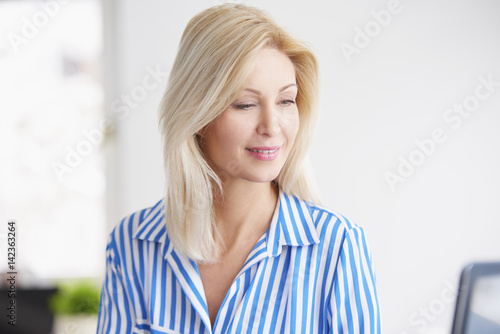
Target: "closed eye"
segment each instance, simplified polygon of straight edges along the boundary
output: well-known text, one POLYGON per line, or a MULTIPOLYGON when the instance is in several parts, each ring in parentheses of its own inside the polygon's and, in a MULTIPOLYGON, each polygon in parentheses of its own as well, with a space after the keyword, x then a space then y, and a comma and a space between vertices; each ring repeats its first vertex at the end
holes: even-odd
POLYGON ((237 104, 233 105, 234 108, 242 110, 248 110, 256 105, 254 104, 237 104))
POLYGON ((295 101, 291 99, 287 99, 287 100, 280 101, 280 105, 284 106, 288 106, 296 104, 295 103, 295 101))

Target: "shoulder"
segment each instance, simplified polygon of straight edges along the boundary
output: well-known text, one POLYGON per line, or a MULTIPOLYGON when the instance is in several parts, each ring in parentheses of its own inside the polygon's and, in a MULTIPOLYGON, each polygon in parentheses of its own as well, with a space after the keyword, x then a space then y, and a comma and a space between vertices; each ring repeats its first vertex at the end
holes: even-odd
POLYGON ((306 204, 313 219, 320 241, 328 243, 343 244, 346 239, 354 240, 352 241, 363 244, 365 243, 365 233, 363 228, 347 216, 324 206, 306 202, 306 204))
POLYGON ((338 225, 341 229, 349 230, 357 228, 361 228, 358 225, 345 215, 342 214, 337 211, 331 209, 324 206, 315 204, 308 202, 306 202, 310 212, 314 220, 317 225, 323 222, 328 221, 329 224, 334 224, 338 225))
POLYGON ((165 227, 163 223, 164 214, 163 207, 163 201, 161 199, 151 206, 134 212, 126 216, 114 227, 109 236, 108 241, 108 250, 112 248, 119 251, 129 247, 134 240, 143 240, 156 241, 160 240, 164 233, 165 227))
POLYGON ((351 268, 351 270, 358 270, 353 268, 363 268, 359 270, 367 270, 365 274, 373 278, 372 269, 372 257, 369 245, 367 241, 364 229, 346 216, 323 206, 307 203, 314 220, 319 241, 319 248, 321 251, 321 256, 339 263, 341 268, 351 268))
POLYGON ((289 245, 305 245, 314 243, 318 243, 322 245, 328 244, 332 247, 338 247, 342 245, 347 238, 355 237, 361 242, 360 237, 364 238, 364 234, 363 229, 346 216, 323 206, 306 201, 297 196, 280 192, 280 213, 282 229, 284 233, 289 245), (296 238, 297 242, 293 242, 296 238))

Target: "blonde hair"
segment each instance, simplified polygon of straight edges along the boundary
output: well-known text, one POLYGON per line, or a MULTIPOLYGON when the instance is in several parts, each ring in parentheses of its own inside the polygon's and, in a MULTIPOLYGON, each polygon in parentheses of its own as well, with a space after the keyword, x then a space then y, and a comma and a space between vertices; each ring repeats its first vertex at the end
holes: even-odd
POLYGON ((297 196, 307 201, 318 202, 315 190, 304 164, 305 158, 313 137, 313 129, 316 117, 316 105, 318 90, 318 71, 316 58, 306 46, 293 38, 281 28, 268 16, 258 9, 242 5, 225 4, 207 9, 190 20, 182 36, 177 56, 170 74, 168 86, 161 103, 159 113, 159 124, 163 142, 166 189, 165 198, 165 218, 170 240, 176 249, 196 261, 212 261, 215 256, 215 237, 217 233, 213 208, 214 193, 222 190, 221 180, 208 165, 200 148, 196 134, 217 117, 229 106, 241 91, 252 69, 258 51, 263 47, 273 47, 287 55, 294 65, 298 90, 296 101, 299 111, 300 127, 293 148, 276 181, 284 192, 297 196))

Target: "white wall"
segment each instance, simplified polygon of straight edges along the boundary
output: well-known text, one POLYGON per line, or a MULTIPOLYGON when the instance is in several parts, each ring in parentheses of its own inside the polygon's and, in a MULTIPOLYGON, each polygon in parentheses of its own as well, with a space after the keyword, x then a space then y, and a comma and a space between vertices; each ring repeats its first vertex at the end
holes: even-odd
MULTIPOLYGON (((326 205, 349 216, 366 229, 375 262, 383 321, 384 333, 448 333, 451 327, 455 287, 461 267, 471 260, 500 260, 500 130, 500 42, 500 3, 494 0, 392 1, 249 1, 243 2, 265 9, 281 24, 298 37, 310 42, 320 61, 322 79, 321 116, 311 157, 326 205), (411 159, 417 166, 391 188, 385 177, 387 172, 398 173, 400 159, 411 159), (375 14, 390 7, 393 13, 383 28, 376 24, 375 14), (466 117, 447 111, 455 105, 465 103, 474 110, 466 117), (342 42, 361 47, 348 59, 341 50, 342 42), (370 27, 372 36, 365 47, 356 32, 370 27), (427 144, 428 155, 421 154, 415 141, 427 144), (491 87, 479 87, 489 76, 494 83, 491 87), (433 134, 438 143, 432 149, 433 134)), ((158 67, 166 71, 170 69, 184 25, 195 13, 219 1, 140 1, 122 0, 113 6, 106 4, 108 36, 107 70, 115 75, 109 78, 107 112, 121 115, 116 139, 117 153, 110 163, 109 204, 112 225, 128 213, 150 205, 162 196, 163 186, 160 140, 157 129, 156 111, 165 83, 149 91, 147 97, 126 116, 111 107, 111 101, 119 99, 117 106, 123 107, 122 94, 139 93, 148 68, 158 67)))

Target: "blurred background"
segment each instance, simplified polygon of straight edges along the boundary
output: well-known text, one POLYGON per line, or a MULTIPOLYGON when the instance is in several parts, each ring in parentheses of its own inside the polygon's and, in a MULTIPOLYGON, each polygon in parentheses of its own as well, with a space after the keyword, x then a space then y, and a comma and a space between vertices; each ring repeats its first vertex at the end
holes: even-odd
MULTIPOLYGON (((500 2, 493 0, 449 0, 295 1, 232 0, 264 9, 292 34, 309 43, 319 59, 321 75, 320 117, 310 158, 325 205, 350 217, 366 230, 375 265, 384 333, 450 333, 459 274, 463 266, 472 261, 500 260, 500 55, 500 2)), ((198 11, 227 1, 48 0, 0 1, 0 239, 2 250, 1 273, 7 273, 7 221, 17 220, 17 289, 58 291, 50 309, 57 314, 54 332, 88 333, 95 324, 95 292, 103 282, 106 238, 113 227, 128 213, 153 205, 163 193, 162 157, 157 122, 157 110, 184 26, 198 11), (75 312, 67 302, 75 294, 81 298, 75 312)), ((22 311, 18 311, 18 322, 23 322, 22 311)))

